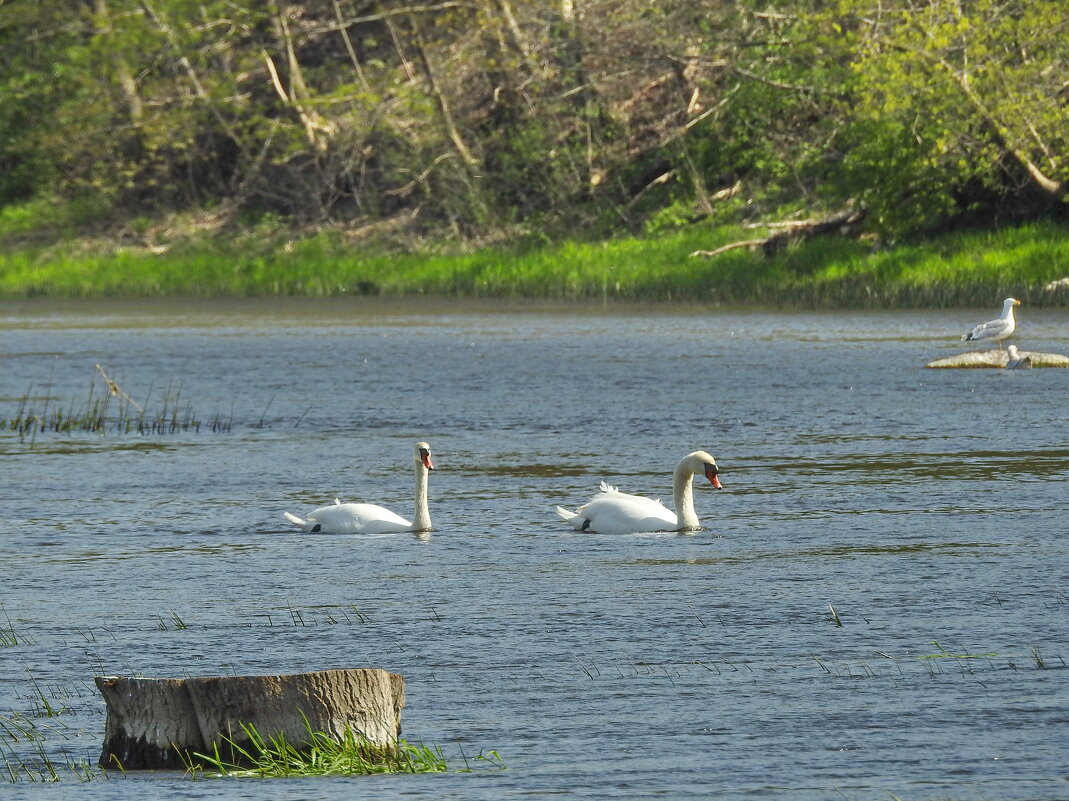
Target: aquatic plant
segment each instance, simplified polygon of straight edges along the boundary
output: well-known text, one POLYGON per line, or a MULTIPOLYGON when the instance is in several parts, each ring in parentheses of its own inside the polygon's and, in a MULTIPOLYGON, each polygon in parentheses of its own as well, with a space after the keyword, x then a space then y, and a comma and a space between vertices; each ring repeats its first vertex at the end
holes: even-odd
POLYGON ((45 782, 52 783, 68 778, 81 782, 86 782, 107 777, 107 772, 94 766, 86 759, 77 759, 65 752, 58 761, 46 749, 47 734, 34 720, 16 712, 0 715, 0 774, 10 783, 28 782, 33 783, 45 782), (24 747, 29 747, 28 753, 24 747))
MULTIPOLYGON (((31 390, 19 398, 15 413, 8 417, 0 417, 0 430, 6 429, 16 433, 22 442, 29 440, 32 447, 40 433, 70 434, 76 433, 160 435, 201 431, 202 423, 193 410, 192 403, 183 397, 181 380, 168 381, 153 408, 148 408, 155 387, 150 386, 143 405, 134 400, 99 364, 94 367, 98 373, 90 384, 87 398, 82 404, 57 402, 52 393, 52 381, 38 393, 31 390), (98 378, 104 382, 103 392, 95 383, 98 378)), ((205 425, 212 433, 229 433, 233 425, 233 408, 227 418, 217 413, 205 425)))
POLYGON ((0 647, 14 647, 20 645, 28 645, 33 644, 32 640, 17 632, 12 621, 3 604, 0 604, 0 612, 3 612, 5 622, 0 625, 0 647))
POLYGON ((831 620, 839 627, 844 626, 840 617, 832 604, 828 602, 828 607, 830 612, 831 620))
POLYGON ((347 728, 340 739, 313 729, 305 716, 306 742, 292 744, 282 733, 266 737, 250 724, 241 724, 242 735, 221 738, 221 743, 214 743, 211 754, 194 753, 182 755, 190 774, 196 779, 201 774, 216 777, 279 777, 444 772, 447 766, 440 749, 421 745, 412 745, 401 739, 394 745, 382 745, 371 742, 347 728))
MULTIPOLYGON (((169 609, 169 617, 172 625, 175 630, 180 630, 189 629, 188 625, 178 614, 174 609, 169 609)), ((167 622, 162 615, 157 614, 157 628, 161 631, 167 631, 168 627, 167 622)))

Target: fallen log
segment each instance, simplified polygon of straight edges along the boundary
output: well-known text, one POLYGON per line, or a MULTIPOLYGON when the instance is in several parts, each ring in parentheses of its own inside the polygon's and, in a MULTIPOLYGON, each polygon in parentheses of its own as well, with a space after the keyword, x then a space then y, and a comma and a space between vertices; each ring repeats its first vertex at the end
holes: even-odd
POLYGON ((994 349, 986 351, 973 351, 937 359, 928 363, 925 367, 932 368, 1006 368, 1011 366, 1015 368, 1028 367, 1039 368, 1054 367, 1069 368, 1069 357, 1059 354, 1016 350, 1015 359, 1012 365, 1010 355, 1007 350, 994 349))
POLYGON ((99 765, 124 769, 183 769, 191 753, 209 754, 224 738, 244 747, 247 738, 242 726, 251 726, 266 738, 280 735, 296 746, 307 742, 309 729, 342 739, 347 729, 378 745, 395 745, 400 729, 400 715, 405 701, 403 676, 378 669, 340 669, 288 675, 207 677, 179 679, 165 679, 107 676, 94 679, 104 698, 107 711, 104 745, 99 765))
POLYGON ((816 236, 829 233, 850 234, 864 219, 867 213, 864 207, 857 208, 851 205, 846 209, 826 218, 770 223, 766 227, 783 229, 766 237, 737 241, 712 250, 698 250, 691 253, 690 257, 714 257, 728 251, 742 247, 753 248, 760 247, 766 256, 772 255, 792 244, 806 240, 816 236))

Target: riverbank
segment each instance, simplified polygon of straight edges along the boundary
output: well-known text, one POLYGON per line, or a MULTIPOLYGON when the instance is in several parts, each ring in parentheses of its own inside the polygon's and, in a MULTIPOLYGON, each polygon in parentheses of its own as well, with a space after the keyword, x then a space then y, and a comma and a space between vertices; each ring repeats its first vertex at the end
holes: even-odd
POLYGON ((1069 273, 1069 226, 1034 224, 1002 230, 962 232, 891 246, 831 236, 813 240, 771 257, 744 247, 710 258, 689 255, 763 234, 735 227, 693 228, 647 237, 525 246, 495 245, 469 252, 390 252, 386 247, 348 240, 341 232, 323 231, 301 236, 277 230, 253 230, 237 235, 185 235, 161 242, 119 237, 90 239, 71 236, 41 245, 31 236, 0 233, 0 297, 92 297, 423 296, 562 300, 681 301, 808 308, 849 308, 988 305, 1010 294, 1032 305, 1069 305, 1069 273))

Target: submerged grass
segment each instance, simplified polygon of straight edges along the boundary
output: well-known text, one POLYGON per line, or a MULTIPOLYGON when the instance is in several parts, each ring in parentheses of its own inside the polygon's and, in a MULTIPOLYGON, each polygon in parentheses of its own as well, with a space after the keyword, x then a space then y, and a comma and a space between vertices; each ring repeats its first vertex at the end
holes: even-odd
POLYGON ((1069 274, 1069 227, 1052 223, 1037 223, 1003 230, 962 232, 886 247, 833 237, 817 238, 768 258, 758 250, 734 249, 714 258, 692 257, 690 253, 763 234, 759 229, 696 227, 650 237, 628 237, 596 242, 569 241, 536 247, 491 247, 468 253, 391 253, 350 244, 334 231, 289 240, 271 236, 224 239, 188 239, 163 251, 99 245, 89 249, 67 245, 43 247, 17 246, 0 251, 0 296, 124 296, 423 295, 477 297, 521 297, 576 300, 649 300, 824 307, 988 305, 1009 293, 1032 305, 1069 305, 1069 285, 1043 288, 1069 274))

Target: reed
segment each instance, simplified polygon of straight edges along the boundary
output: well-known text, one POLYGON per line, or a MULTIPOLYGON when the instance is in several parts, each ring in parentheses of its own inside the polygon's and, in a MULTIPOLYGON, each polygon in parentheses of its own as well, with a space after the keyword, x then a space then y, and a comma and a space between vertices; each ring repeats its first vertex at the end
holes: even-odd
POLYGON ((170 619, 170 623, 174 630, 180 630, 189 629, 188 625, 178 614, 174 609, 169 609, 168 619, 159 614, 155 616, 157 620, 157 628, 161 631, 168 631, 169 629, 167 620, 170 619))
POLYGON ((51 692, 52 700, 46 694, 31 671, 27 667, 27 672, 33 692, 31 699, 33 716, 39 718, 54 718, 71 711, 70 707, 64 705, 54 706, 51 700, 60 701, 55 691, 51 692))
POLYGON ((4 617, 4 622, 0 624, 0 647, 13 647, 21 645, 32 645, 33 641, 17 631, 5 607, 0 603, 0 612, 2 612, 4 617))
POLYGON ((828 606, 831 618, 837 627, 842 627, 843 625, 842 621, 840 617, 834 607, 830 602, 828 606))
POLYGON ((1046 664, 1041 654, 1038 646, 1033 644, 1029 646, 1029 648, 1034 666, 1038 670, 1046 669, 1046 664))
MULTIPOLYGON (((183 432, 199 432, 202 426, 191 401, 183 397, 182 383, 178 380, 169 380, 154 401, 154 387, 150 387, 143 406, 128 395, 114 378, 96 364, 98 373, 90 383, 87 396, 81 404, 71 401, 64 404, 53 398, 51 383, 37 392, 32 388, 19 398, 13 414, 0 417, 0 430, 8 430, 16 434, 21 442, 35 443, 38 435, 47 433, 65 435, 78 433, 109 434, 167 435, 183 432), (103 380, 103 389, 98 385, 97 380, 103 380)), ((234 424, 232 407, 228 417, 217 414, 205 425, 212 433, 230 433, 234 424)))
POLYGON ((9 783, 54 783, 62 781, 65 777, 84 782, 107 777, 106 772, 93 766, 85 759, 77 759, 67 753, 58 759, 52 756, 46 748, 47 735, 34 720, 19 713, 0 714, 0 774, 9 783))
POLYGON ((202 774, 215 777, 303 777, 316 776, 443 772, 447 770, 447 765, 439 749, 422 745, 414 746, 401 739, 396 745, 385 746, 372 743, 347 728, 340 740, 313 730, 305 717, 306 741, 298 745, 288 742, 284 735, 264 736, 253 725, 241 725, 242 734, 233 738, 223 737, 220 743, 214 744, 211 754, 182 754, 189 772, 194 778, 202 774))

